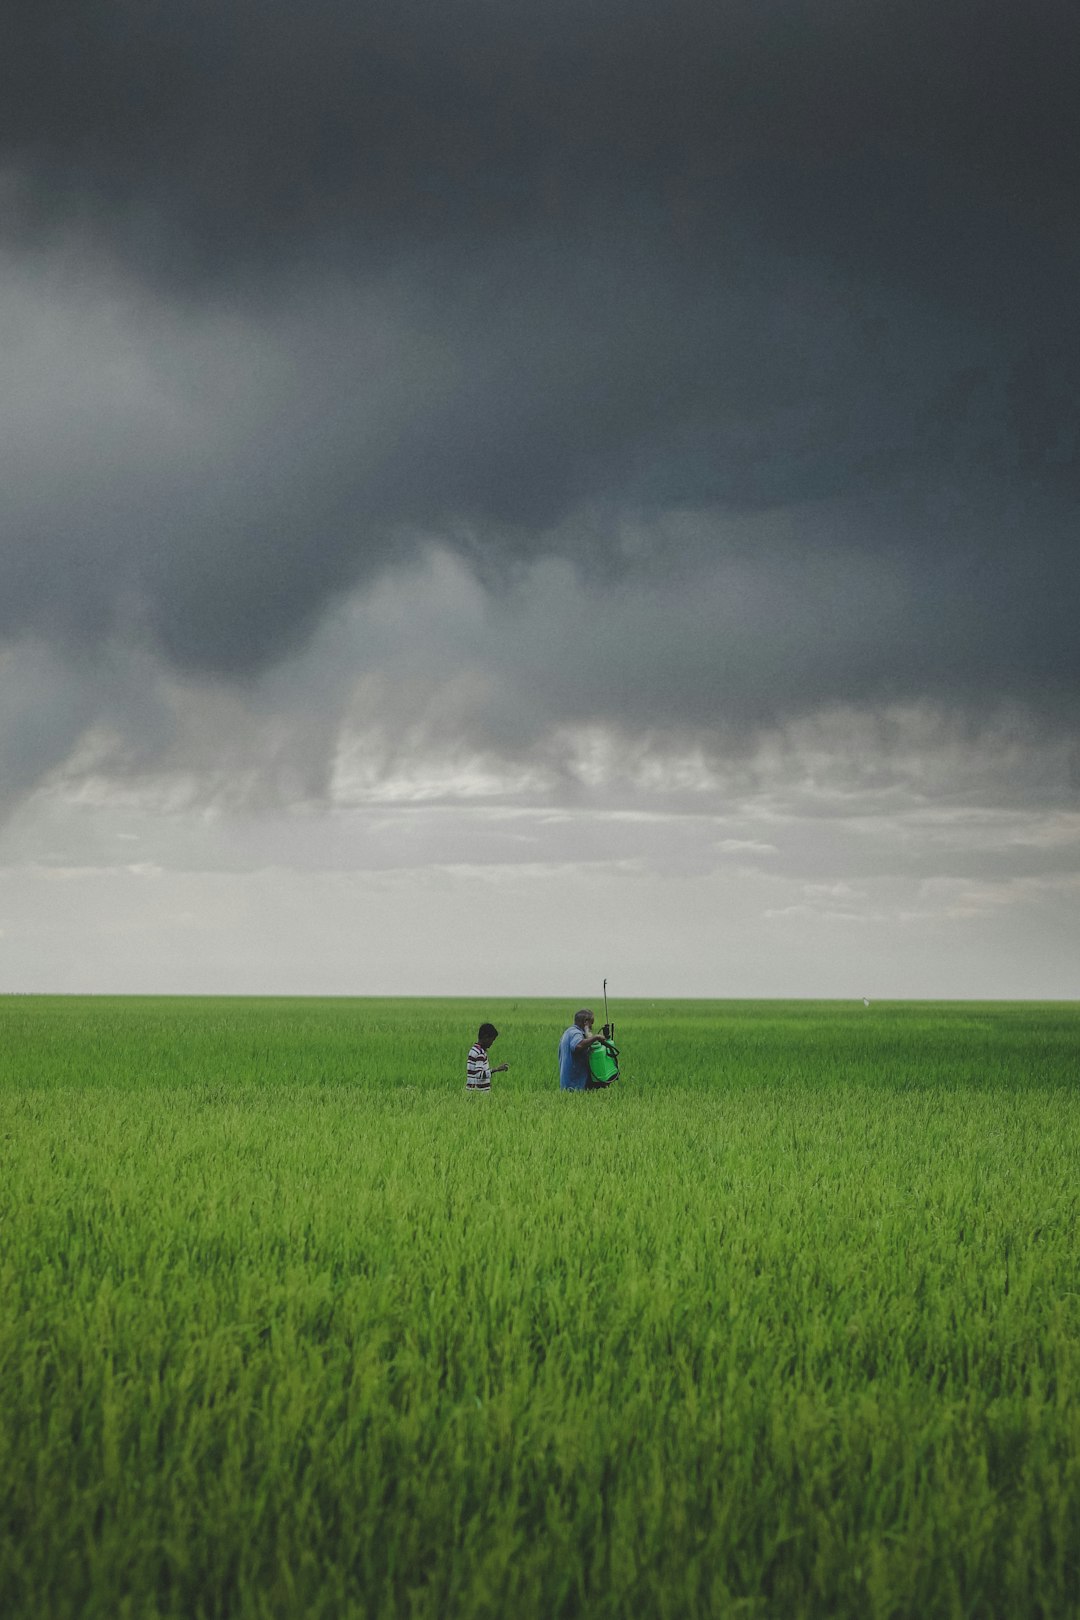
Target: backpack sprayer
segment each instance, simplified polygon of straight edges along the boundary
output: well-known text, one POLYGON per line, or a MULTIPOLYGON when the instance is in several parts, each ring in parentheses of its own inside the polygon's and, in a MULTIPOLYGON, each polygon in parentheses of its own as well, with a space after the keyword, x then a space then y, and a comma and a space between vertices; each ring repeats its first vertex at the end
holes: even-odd
POLYGON ((614 1027, 609 1018, 606 984, 606 977, 603 982, 604 1008, 605 1019, 602 1036, 595 1040, 588 1053, 588 1064, 590 1079, 594 1087, 606 1087, 619 1078, 619 1052, 614 1043, 614 1027))

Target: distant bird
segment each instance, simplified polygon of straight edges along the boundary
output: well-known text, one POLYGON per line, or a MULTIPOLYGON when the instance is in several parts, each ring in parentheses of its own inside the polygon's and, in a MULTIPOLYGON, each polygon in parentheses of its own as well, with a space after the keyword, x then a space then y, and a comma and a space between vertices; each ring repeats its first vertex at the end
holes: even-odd
POLYGON ((869 1007, 870 1003, 869 999, 864 997, 863 1002, 864 1006, 869 1007))

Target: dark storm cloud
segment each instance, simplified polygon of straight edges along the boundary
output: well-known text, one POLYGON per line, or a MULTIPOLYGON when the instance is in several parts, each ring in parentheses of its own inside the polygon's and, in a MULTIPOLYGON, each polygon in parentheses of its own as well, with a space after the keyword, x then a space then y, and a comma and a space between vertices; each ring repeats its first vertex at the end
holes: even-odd
MULTIPOLYGON (((905 211, 931 208, 941 195, 923 196, 919 173, 966 169, 968 182, 998 205, 1036 209, 1065 199, 1077 176, 1077 151, 1069 139, 1080 28, 1069 0, 1039 0, 1021 10, 1001 0, 908 4, 751 0, 724 6, 681 0, 660 12, 643 0, 593 4, 409 0, 390 8, 328 0, 153 5, 113 0, 18 0, 6 8, 2 40, 8 81, 2 129, 7 152, 56 185, 52 205, 141 206, 177 223, 209 253, 279 252, 286 236, 338 235, 369 257, 393 239, 439 241, 456 230, 468 237, 600 197, 613 210, 650 196, 692 221, 720 184, 754 179, 754 166, 777 162, 812 177, 830 163, 905 162, 916 194, 894 198, 905 211)), ((886 218, 888 198, 863 197, 865 217, 886 218)))
MULTIPOLYGON (((633 576, 700 581, 702 567, 662 520, 683 508, 714 513, 695 546, 733 560, 750 547, 772 588, 744 629, 768 657, 747 660, 755 714, 822 700, 915 694, 1075 699, 1076 521, 1080 504, 1080 359, 1077 92, 1080 22, 1072 4, 673 4, 310 4, 159 5, 37 0, 4 8, 0 148, 9 273, 0 318, 18 341, 7 347, 0 632, 91 644, 139 636, 186 669, 247 676, 298 645, 335 595, 407 559, 430 534, 468 553, 493 580, 551 550, 633 576), (843 583, 806 599, 826 606, 818 660, 805 614, 776 611, 802 585, 810 554, 844 577, 867 555, 879 560, 881 598, 846 609, 843 583), (729 520, 775 508, 802 514, 786 549, 729 520), (880 661, 866 625, 890 621, 880 661), (629 556, 619 538, 631 520, 640 542, 629 556)), ((704 626, 689 657, 659 612, 641 630, 654 674, 641 713, 712 712, 741 682, 722 657, 712 671, 704 626)))

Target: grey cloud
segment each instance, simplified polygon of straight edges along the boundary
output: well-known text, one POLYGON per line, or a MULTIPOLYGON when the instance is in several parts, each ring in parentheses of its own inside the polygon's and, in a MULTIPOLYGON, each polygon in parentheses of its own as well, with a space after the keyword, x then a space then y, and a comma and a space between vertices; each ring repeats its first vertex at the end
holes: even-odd
POLYGON ((481 234, 602 197, 610 210, 654 196, 693 224, 724 180, 759 163, 794 160, 802 170, 852 158, 906 159, 1013 180, 1022 208, 1068 193, 1077 175, 1076 150, 1058 138, 1074 107, 1070 51, 1079 42, 1075 10, 1064 0, 1040 0, 1020 13, 1007 4, 959 0, 894 7, 883 1, 820 8, 793 0, 747 0, 725 7, 680 0, 663 13, 635 0, 585 7, 568 0, 543 7, 465 0, 449 7, 419 0, 386 9, 334 0, 220 7, 208 0, 165 11, 104 0, 11 0, 1 36, 11 81, 0 128, 9 157, 39 184, 29 212, 89 205, 114 217, 140 209, 200 245, 207 260, 277 250, 282 239, 340 238, 376 257, 389 243, 481 234))
MULTIPOLYGON (((5 208, 0 399, 0 636, 31 636, 84 663, 85 690, 68 721, 41 722, 59 752, 117 702, 107 671, 121 655, 156 657, 192 684, 222 680, 280 712, 258 734, 298 793, 323 793, 348 681, 381 669, 396 691, 384 701, 424 730, 430 682, 443 685, 441 723, 468 744, 514 754, 582 716, 639 737, 675 727, 735 744, 820 705, 920 701, 986 717, 1011 699, 1038 724, 1074 729, 1080 672, 1073 629, 1080 494, 1080 272, 1071 6, 798 4, 545 6, 458 4, 135 7, 108 0, 7 6, 0 47, 11 84, 0 119, 5 208), (396 652, 370 614, 359 653, 317 638, 356 587, 389 610, 379 584, 394 570, 407 587, 431 540, 467 558, 493 594, 477 698, 445 678, 469 653, 431 602, 401 612, 396 652), (348 668, 301 751, 290 690, 309 644, 348 668), (578 580, 604 608, 590 630, 578 580)), ((202 769, 221 740, 202 688, 202 744, 181 728, 202 769)))
POLYGON ((34 649, 28 656, 18 657, 10 648, 0 660, 0 811, 16 801, 53 767, 68 757, 92 719, 96 709, 95 696, 79 685, 41 649, 34 649))
MULTIPOLYGON (((888 818, 896 809, 955 803, 1045 814, 1074 805, 1080 770, 1072 716, 995 700, 992 690, 946 706, 935 695, 941 671, 928 666, 919 698, 894 696, 912 626, 903 579, 887 579, 873 557, 820 552, 774 564, 784 537, 774 532, 769 546, 717 564, 708 549, 665 586, 650 571, 607 591, 585 589, 569 562, 539 563, 494 598, 451 553, 437 550, 339 605, 303 650, 240 686, 170 674, 145 657, 94 669, 84 660, 70 678, 75 692, 112 684, 109 702, 84 718, 87 736, 64 779, 74 791, 93 781, 102 800, 240 809, 488 801, 686 811, 713 803, 732 813, 745 798, 755 815, 888 818), (852 686, 874 695, 854 703, 852 686)), ((34 665, 18 678, 33 719, 34 665)))
POLYGON ((106 744, 120 770, 163 761, 175 739, 175 714, 148 677, 147 667, 122 650, 83 652, 61 659, 41 640, 25 640, 0 648, 0 817, 56 771, 81 769, 79 755, 89 737, 96 735, 99 746, 106 744))

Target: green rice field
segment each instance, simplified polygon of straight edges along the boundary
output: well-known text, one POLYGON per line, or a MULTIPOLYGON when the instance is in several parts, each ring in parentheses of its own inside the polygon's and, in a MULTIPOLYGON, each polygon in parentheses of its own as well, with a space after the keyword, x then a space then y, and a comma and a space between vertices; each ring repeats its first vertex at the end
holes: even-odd
POLYGON ((607 1093, 560 1094, 554 1049, 576 1001, 56 999, 0 997, 0 1610, 9 1620, 175 1616, 259 1620, 737 1616, 747 1620, 1050 1617, 1080 1615, 1080 1010, 1071 1005, 641 1002, 616 1008, 623 1078, 607 1093), (464 1094, 464 1054, 484 1018, 501 1027, 491 1095, 464 1094))

